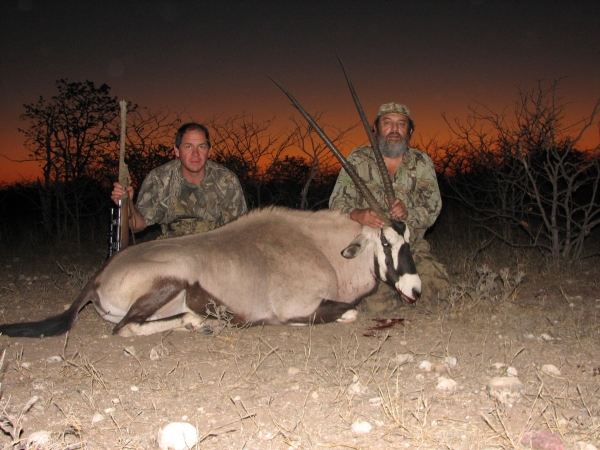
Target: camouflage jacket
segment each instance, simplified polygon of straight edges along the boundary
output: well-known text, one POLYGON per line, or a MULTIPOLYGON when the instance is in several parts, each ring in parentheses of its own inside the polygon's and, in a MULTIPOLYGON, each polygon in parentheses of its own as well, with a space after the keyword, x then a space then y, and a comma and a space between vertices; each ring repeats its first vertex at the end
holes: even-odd
POLYGON ((226 168, 210 160, 206 161, 206 171, 202 181, 198 184, 189 183, 183 176, 181 169, 181 162, 177 159, 156 168, 151 171, 144 181, 140 189, 136 206, 148 225, 158 223, 162 225, 163 236, 170 237, 206 231, 219 227, 247 212, 247 208, 243 192, 239 180, 235 174, 226 168))
MULTIPOLYGON (((435 222, 441 210, 442 202, 433 162, 428 155, 421 151, 410 147, 405 154, 402 163, 396 172, 392 181, 396 197, 404 202, 408 210, 408 217, 406 221, 411 232, 411 241, 415 242, 423 238, 426 230, 435 222)), ((353 150, 347 158, 359 174, 380 204, 384 206, 384 189, 372 148, 368 145, 353 150)), ((363 195, 359 193, 346 171, 342 169, 338 177, 329 202, 329 208, 338 209, 347 214, 356 208, 364 209, 369 207, 363 195)))

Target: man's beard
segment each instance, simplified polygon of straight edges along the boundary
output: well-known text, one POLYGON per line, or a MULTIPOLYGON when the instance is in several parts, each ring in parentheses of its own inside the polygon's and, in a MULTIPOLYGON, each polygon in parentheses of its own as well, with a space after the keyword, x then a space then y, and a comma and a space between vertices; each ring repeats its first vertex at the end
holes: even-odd
POLYGON ((379 135, 377 139, 378 139, 378 145, 380 150, 383 155, 389 158, 396 158, 402 156, 408 149, 409 138, 406 138, 399 134, 400 140, 394 142, 390 142, 387 140, 387 136, 383 136, 379 135))

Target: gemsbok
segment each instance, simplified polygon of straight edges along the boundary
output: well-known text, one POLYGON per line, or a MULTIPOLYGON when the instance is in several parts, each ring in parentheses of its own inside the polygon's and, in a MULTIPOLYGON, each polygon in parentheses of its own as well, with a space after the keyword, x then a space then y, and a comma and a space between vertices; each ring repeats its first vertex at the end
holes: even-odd
MULTIPOLYGON (((0 325, 0 333, 10 336, 27 337, 53 336, 65 333, 73 326, 81 309, 90 301, 103 319, 116 324, 112 333, 122 336, 144 335, 182 327, 192 330, 202 329, 206 317, 226 309, 232 324, 269 325, 338 322, 353 322, 357 316, 356 307, 360 300, 375 289, 378 278, 395 287, 405 300, 414 303, 421 295, 421 283, 409 248, 409 230, 405 223, 390 219, 352 168, 314 120, 284 88, 277 84, 336 155, 370 205, 387 224, 382 230, 363 226, 337 211, 302 211, 274 207, 253 211, 218 229, 205 233, 143 243, 118 252, 87 284, 68 310, 59 315, 35 322, 0 325)), ((347 81, 373 147, 377 147, 351 82, 346 74, 347 81)), ((387 174, 386 198, 395 197, 380 153, 380 172, 387 174)))

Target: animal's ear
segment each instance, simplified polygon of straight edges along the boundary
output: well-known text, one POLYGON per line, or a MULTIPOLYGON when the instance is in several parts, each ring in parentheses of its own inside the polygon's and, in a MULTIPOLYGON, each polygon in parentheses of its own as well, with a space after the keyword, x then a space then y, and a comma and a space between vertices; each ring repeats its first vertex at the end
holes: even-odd
POLYGON ((361 233, 341 252, 342 256, 348 259, 351 259, 355 257, 363 251, 367 243, 367 239, 365 235, 361 233))

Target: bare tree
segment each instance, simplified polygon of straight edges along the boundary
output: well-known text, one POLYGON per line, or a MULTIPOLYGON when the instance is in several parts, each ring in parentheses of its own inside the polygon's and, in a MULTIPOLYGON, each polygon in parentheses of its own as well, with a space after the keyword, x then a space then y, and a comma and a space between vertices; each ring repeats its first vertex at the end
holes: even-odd
POLYGON ((225 165, 237 174, 246 194, 246 199, 250 208, 260 207, 262 203, 261 194, 271 168, 276 165, 289 146, 291 134, 284 131, 271 134, 270 131, 272 120, 256 122, 251 115, 243 114, 222 121, 216 116, 205 123, 213 129, 212 145, 215 150, 214 160, 225 165))
MULTIPOLYGON (((136 105, 127 116, 126 162, 129 168, 132 184, 137 192, 145 178, 150 171, 174 158, 173 149, 175 136, 177 129, 181 124, 181 114, 166 108, 161 108, 154 110, 136 105)), ((108 156, 103 169, 110 169, 110 184, 118 179, 119 146, 115 146, 108 156)))
POLYGON ((40 184, 40 201, 43 214, 43 222, 47 232, 60 238, 69 235, 69 226, 74 226, 77 242, 80 242, 80 224, 88 194, 92 191, 89 184, 94 181, 93 172, 101 165, 104 156, 118 139, 115 127, 119 111, 117 99, 110 96, 110 87, 104 84, 98 87, 91 81, 79 82, 68 82, 65 78, 55 82, 59 93, 47 101, 41 95, 37 103, 25 105, 25 112, 20 119, 29 122, 29 128, 20 130, 25 136, 31 152, 30 159, 41 162, 44 179, 40 184))
MULTIPOLYGON (((48 101, 41 96, 37 103, 25 105, 25 112, 20 119, 29 122, 29 128, 19 130, 25 135, 31 152, 29 160, 39 161, 43 172, 43 180, 38 180, 39 201, 44 228, 48 234, 58 239, 75 239, 79 245, 81 238, 81 227, 83 219, 90 218, 100 223, 107 220, 105 211, 109 198, 106 192, 117 178, 120 125, 120 109, 116 97, 110 96, 110 87, 104 84, 97 87, 92 81, 72 82, 63 79, 56 82, 58 93, 48 101)), ((127 146, 127 156, 133 184, 138 186, 151 169, 171 159, 174 135, 181 116, 165 108, 154 111, 133 104, 128 107, 127 146)))
MULTIPOLYGON (((291 119, 295 126, 292 133, 291 148, 296 148, 307 160, 310 168, 303 186, 301 193, 300 209, 308 209, 309 205, 308 197, 309 189, 314 182, 321 182, 329 178, 332 171, 339 171, 340 167, 339 163, 332 152, 327 147, 311 126, 303 121, 298 122, 294 116, 291 119)), ((344 129, 331 126, 319 125, 324 129, 331 140, 338 148, 344 145, 349 133, 358 125, 358 123, 344 129)), ((318 123, 322 121, 322 113, 317 113, 314 117, 318 123)), ((328 198, 321 200, 326 203, 328 198)))
POLYGON ((590 149, 578 149, 585 131, 595 123, 600 107, 599 100, 589 115, 573 125, 564 125, 565 104, 559 94, 560 79, 548 82, 540 81, 529 93, 520 89, 513 116, 509 118, 504 114, 497 114, 484 107, 472 108, 466 123, 456 122, 450 126, 458 141, 443 148, 443 159, 437 163, 446 173, 445 180, 451 188, 452 195, 473 211, 473 219, 495 236, 514 246, 529 246, 539 250, 558 266, 584 257, 584 242, 590 231, 600 223, 600 198, 598 194, 600 145, 590 149))

